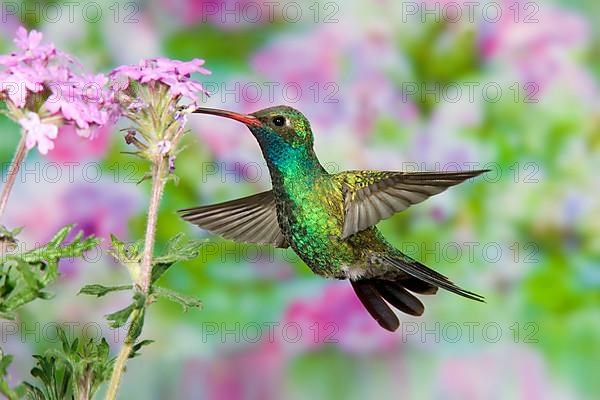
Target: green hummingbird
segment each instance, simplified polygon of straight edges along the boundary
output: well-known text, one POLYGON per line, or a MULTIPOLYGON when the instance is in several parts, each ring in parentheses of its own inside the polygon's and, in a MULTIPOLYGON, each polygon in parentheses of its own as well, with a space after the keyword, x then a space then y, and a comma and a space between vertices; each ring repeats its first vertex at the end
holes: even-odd
POLYGON ((399 326, 399 320, 387 303, 408 314, 418 316, 425 310, 422 302, 412 294, 435 294, 440 287, 470 299, 482 301, 484 297, 458 287, 446 277, 404 254, 387 242, 375 225, 388 217, 485 171, 481 170, 462 172, 395 172, 368 170, 347 171, 334 174, 328 173, 318 160, 313 148, 313 134, 308 119, 299 111, 287 106, 275 106, 247 115, 219 109, 198 108, 194 112, 230 118, 245 124, 257 140, 269 169, 273 190, 222 203, 180 210, 182 218, 208 231, 234 241, 258 244, 270 244, 280 248, 291 247, 315 274, 328 278, 349 279, 357 296, 371 316, 386 330, 395 331, 399 326))

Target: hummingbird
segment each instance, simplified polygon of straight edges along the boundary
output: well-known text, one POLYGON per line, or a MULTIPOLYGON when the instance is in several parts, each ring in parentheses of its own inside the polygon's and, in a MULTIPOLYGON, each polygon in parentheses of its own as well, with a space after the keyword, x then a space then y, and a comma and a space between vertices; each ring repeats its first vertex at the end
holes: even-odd
POLYGON ((363 170, 354 170, 331 174, 322 166, 313 148, 313 135, 309 121, 301 112, 288 106, 274 106, 247 115, 225 110, 198 107, 194 112, 229 118, 245 124, 257 140, 269 170, 272 190, 221 203, 179 210, 180 216, 185 220, 223 238, 239 242, 258 244, 268 244, 281 248, 291 247, 314 273, 323 277, 349 280, 358 298, 371 316, 386 330, 395 331, 401 323, 389 305, 409 315, 420 316, 424 311, 424 305, 414 294, 432 295, 441 288, 467 298, 483 302, 483 297, 456 285, 446 277, 403 253, 388 242, 376 226, 378 222, 470 178, 475 177, 488 170, 477 170, 461 172, 410 172, 363 170))

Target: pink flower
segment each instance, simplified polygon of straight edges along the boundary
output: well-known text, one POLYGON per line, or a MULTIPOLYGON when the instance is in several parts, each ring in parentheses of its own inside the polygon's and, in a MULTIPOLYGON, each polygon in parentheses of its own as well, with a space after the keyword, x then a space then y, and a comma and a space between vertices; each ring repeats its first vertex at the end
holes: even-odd
POLYGON ((548 373, 542 357, 533 349, 526 346, 508 345, 499 345, 501 347, 491 347, 487 350, 473 354, 457 355, 446 359, 441 362, 435 387, 438 393, 432 393, 431 397, 442 397, 448 399, 472 400, 496 398, 538 400, 546 400, 571 398, 560 385, 552 380, 548 373))
POLYGON ((89 75, 76 69, 79 65, 70 56, 56 50, 53 44, 42 44, 42 33, 35 31, 28 32, 21 26, 17 31, 14 42, 21 51, 0 57, 0 97, 9 103, 8 115, 21 124, 27 136, 27 146, 31 148, 37 145, 40 153, 45 154, 54 147, 52 140, 56 138, 58 130, 56 125, 69 124, 75 126, 79 135, 83 137, 94 138, 93 130, 114 121, 115 111, 110 94, 106 88, 107 78, 102 75, 89 75), (28 101, 34 95, 38 97, 33 101, 28 101))
POLYGON ((94 140, 89 140, 89 138, 82 136, 82 131, 78 129, 72 124, 61 126, 58 131, 58 135, 54 142, 54 149, 47 154, 47 158, 53 161, 61 163, 68 162, 77 162, 101 159, 105 155, 109 148, 112 128, 109 126, 102 126, 92 131, 95 137, 94 140))
POLYGON ((166 140, 162 140, 157 143, 157 144, 160 154, 167 154, 171 150, 172 146, 170 141, 166 140))
POLYGON ((282 19, 282 4, 273 2, 269 2, 269 0, 161 0, 163 6, 168 11, 172 13, 186 24, 212 24, 224 29, 238 29, 259 23, 272 22, 282 19))
POLYGON ((57 137, 58 129, 56 125, 41 122, 38 114, 29 111, 26 118, 19 119, 19 122, 23 129, 26 136, 26 145, 28 149, 30 149, 37 145, 41 154, 46 154, 54 148, 54 143, 51 141, 57 137))
POLYGON ((324 26, 300 37, 296 35, 283 36, 257 52, 251 61, 252 67, 264 80, 277 83, 274 103, 285 103, 297 108, 310 115, 311 122, 316 122, 315 126, 323 125, 327 132, 332 132, 331 127, 340 124, 349 124, 345 128, 365 135, 373 131, 378 118, 383 115, 397 119, 404 124, 408 121, 416 119, 416 109, 413 104, 403 99, 401 89, 388 77, 389 71, 402 70, 403 61, 395 49, 396 44, 391 34, 373 29, 359 31, 360 27, 351 27, 346 34, 340 34, 338 27, 324 26))
POLYGON ((28 96, 32 93, 37 93, 43 90, 42 82, 44 81, 29 70, 23 69, 16 69, 0 73, 1 84, 0 89, 14 104, 18 108, 24 107, 28 96))
POLYGON ((198 59, 194 59, 186 62, 177 60, 172 60, 165 58, 153 58, 141 60, 138 65, 126 65, 115 68, 110 74, 112 85, 117 90, 123 90, 128 88, 131 81, 136 81, 143 84, 148 84, 152 82, 159 82, 166 85, 169 89, 169 94, 174 97, 185 97, 198 102, 198 93, 206 92, 200 83, 191 79, 191 73, 210 74, 210 71, 202 67, 204 60, 198 59))
POLYGON ((303 346, 312 349, 325 344, 335 345, 349 352, 360 353, 387 350, 394 347, 401 336, 386 331, 379 326, 362 306, 348 282, 329 283, 320 294, 305 300, 298 300, 292 303, 285 312, 283 327, 287 324, 296 324, 300 326, 302 331, 301 342, 303 346))
POLYGON ((504 0, 500 2, 502 9, 502 16, 499 21, 491 22, 483 25, 479 42, 483 57, 486 61, 497 64, 506 64, 508 71, 514 71, 522 82, 528 86, 524 88, 533 99, 537 99, 547 87, 562 82, 582 93, 587 92, 593 79, 577 59, 576 55, 590 43, 590 29, 581 15, 541 3, 535 13, 526 1, 504 0))
POLYGON ((272 400, 285 398, 281 384, 285 365, 284 355, 278 347, 267 341, 263 341, 249 347, 228 352, 212 359, 190 359, 185 363, 177 385, 178 391, 172 398, 183 398, 190 399, 194 398, 219 399, 249 399, 272 400))
POLYGON ((26 29, 22 26, 18 28, 14 41, 17 46, 23 50, 35 50, 40 44, 43 37, 42 33, 35 30, 33 30, 28 33, 26 29))
MULTIPOLYGON (((78 230, 82 230, 88 235, 93 234, 104 239, 101 245, 105 248, 110 247, 110 233, 114 234, 124 240, 129 237, 129 219, 142 211, 143 201, 142 191, 135 185, 131 185, 126 167, 120 166, 121 170, 114 170, 114 176, 91 180, 93 174, 97 174, 99 166, 94 163, 85 163, 77 164, 71 163, 57 166, 60 172, 60 179, 52 182, 42 180, 36 185, 20 185, 15 188, 15 204, 7 212, 7 221, 13 226, 26 226, 22 237, 30 249, 33 243, 44 243, 59 229, 68 224, 76 224, 78 230), (119 177, 119 183, 114 182, 119 177), (38 193, 45 193, 41 197, 38 193)), ((29 177, 27 183, 36 179, 29 177)))
POLYGON ((336 30, 327 27, 318 29, 306 36, 283 36, 257 52, 251 61, 252 68, 266 81, 275 82, 275 99, 268 99, 276 104, 281 103, 293 106, 312 116, 311 120, 330 125, 340 119, 341 100, 340 95, 341 75, 345 52, 349 51, 348 38, 341 34, 336 30))
MULTIPOLYGON (((68 224, 76 224, 72 236, 81 230, 87 235, 93 234, 103 239, 100 245, 103 250, 110 246, 110 233, 114 234, 125 241, 129 236, 129 220, 142 210, 143 203, 140 188, 130 183, 126 166, 111 172, 111 176, 96 180, 99 166, 97 163, 77 163, 72 162, 65 164, 54 164, 53 170, 58 168, 59 180, 46 181, 38 175, 26 177, 25 183, 37 181, 33 184, 16 185, 14 194, 15 198, 14 204, 7 210, 6 221, 11 226, 26 226, 21 238, 23 249, 28 250, 47 242, 57 230, 68 224)), ((60 271, 70 277, 82 269, 76 267, 77 263, 83 260, 70 258, 61 262, 60 271)), ((84 264, 97 261, 105 252, 92 250, 84 264)))
POLYGON ((197 58, 186 62, 178 60, 173 60, 161 57, 161 58, 155 58, 156 66, 165 71, 174 71, 183 76, 188 75, 192 73, 197 72, 204 74, 210 74, 210 71, 201 66, 205 64, 205 60, 199 59, 197 58))

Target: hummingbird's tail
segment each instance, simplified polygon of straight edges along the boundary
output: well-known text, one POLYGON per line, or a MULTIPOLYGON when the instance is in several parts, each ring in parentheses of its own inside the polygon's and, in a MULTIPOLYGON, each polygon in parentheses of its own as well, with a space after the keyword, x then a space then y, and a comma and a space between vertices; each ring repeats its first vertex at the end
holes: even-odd
POLYGON ((394 332, 399 326, 399 321, 396 315, 387 304, 386 301, 388 302, 399 310, 411 315, 418 316, 424 312, 424 305, 414 296, 405 289, 401 282, 388 281, 380 279, 362 279, 351 282, 357 296, 372 317, 385 329, 394 332))
POLYGON ((445 276, 433 270, 413 259, 403 254, 398 256, 383 254, 379 260, 386 264, 394 267, 400 270, 406 274, 423 282, 430 285, 442 288, 459 295, 477 301, 484 302, 484 298, 477 294, 463 289, 452 282, 445 276))
POLYGON ((477 294, 461 288, 442 275, 405 255, 396 256, 384 254, 377 258, 377 262, 399 269, 404 273, 402 278, 394 281, 382 279, 361 279, 351 282, 357 296, 370 314, 385 330, 394 331, 399 327, 399 320, 387 303, 401 311, 410 315, 419 316, 424 312, 424 305, 411 292, 422 294, 435 294, 439 287, 473 300, 484 302, 483 297, 477 294))

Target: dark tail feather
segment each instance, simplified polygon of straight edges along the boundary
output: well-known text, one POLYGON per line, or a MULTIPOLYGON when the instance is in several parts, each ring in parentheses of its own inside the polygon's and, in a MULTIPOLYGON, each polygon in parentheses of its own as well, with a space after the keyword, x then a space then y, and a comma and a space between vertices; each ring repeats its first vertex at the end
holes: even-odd
POLYGON ((414 293, 422 294, 427 295, 433 295, 437 293, 438 287, 434 285, 428 283, 416 278, 410 277, 412 278, 402 279, 402 286, 414 293))
POLYGON ((397 317, 391 309, 382 298, 380 294, 375 287, 376 283, 372 280, 351 281, 351 283, 357 296, 371 316, 378 322, 380 326, 389 331, 395 331, 399 326, 399 321, 397 317))
POLYGON ((375 288, 386 301, 399 310, 410 315, 419 316, 423 314, 424 310, 424 306, 420 300, 406 290, 403 286, 403 282, 397 282, 381 280, 375 280, 375 288))
MULTIPOLYGON (((461 296, 477 301, 484 302, 484 298, 477 294, 463 289, 456 285, 443 275, 442 275, 420 263, 407 257, 403 258, 395 257, 387 255, 383 255, 382 260, 387 263, 416 278, 430 285, 440 287, 461 296)), ((404 285, 410 289, 408 285, 404 285)))

